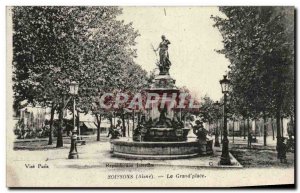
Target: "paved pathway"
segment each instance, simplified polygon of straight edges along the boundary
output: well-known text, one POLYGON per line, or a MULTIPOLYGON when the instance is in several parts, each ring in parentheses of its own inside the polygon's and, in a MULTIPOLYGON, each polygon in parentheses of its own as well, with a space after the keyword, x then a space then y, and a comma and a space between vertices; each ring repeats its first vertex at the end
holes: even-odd
MULTIPOLYGON (((226 167, 224 166, 219 166, 218 162, 219 162, 221 154, 221 148, 214 148, 214 154, 206 156, 190 158, 189 159, 167 160, 131 160, 113 157, 110 152, 110 142, 92 142, 85 145, 78 145, 78 150, 80 159, 76 160, 70 160, 66 159, 68 155, 69 149, 70 144, 65 144, 65 146, 61 148, 56 148, 44 150, 34 150, 36 151, 20 150, 16 151, 17 153, 14 159, 17 161, 27 161, 46 160, 50 163, 51 162, 55 163, 59 167, 75 167, 82 168, 86 166, 90 168, 93 167, 106 167, 106 163, 115 164, 121 163, 123 164, 128 163, 151 164, 155 165, 172 166, 197 167, 226 167)), ((231 167, 239 168, 242 167, 235 158, 231 154, 231 160, 233 164, 231 167)))
POLYGON ((232 156, 232 161, 236 164, 232 167, 219 168, 217 164, 220 158, 221 149, 215 149, 214 155, 212 156, 175 160, 129 160, 112 157, 110 153, 110 143, 91 141, 86 145, 78 146, 78 150, 80 159, 74 160, 67 159, 70 145, 66 143, 63 148, 58 148, 35 150, 19 150, 15 151, 9 150, 8 155, 7 170, 9 175, 7 180, 9 184, 13 184, 17 185, 26 183, 28 186, 41 187, 61 186, 66 187, 70 186, 75 187, 99 187, 114 187, 119 186, 129 187, 140 186, 153 187, 157 186, 194 187, 217 187, 228 186, 259 185, 287 183, 293 183, 294 168, 271 168, 264 170, 259 170, 252 168, 241 168, 232 156), (25 166, 28 165, 35 165, 35 169, 30 169, 25 166), (45 166, 45 169, 38 169, 38 165, 45 166), (253 176, 258 176, 260 180, 254 180, 253 176), (23 174, 21 175, 15 175, 16 171, 23 174), (124 177, 133 175, 133 179, 124 177), (122 164, 122 167, 117 166, 122 164))

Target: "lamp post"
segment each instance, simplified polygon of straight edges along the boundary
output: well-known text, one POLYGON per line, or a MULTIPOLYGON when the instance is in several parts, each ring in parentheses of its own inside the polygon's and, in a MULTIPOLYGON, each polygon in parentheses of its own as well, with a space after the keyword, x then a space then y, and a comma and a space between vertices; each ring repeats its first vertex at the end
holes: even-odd
POLYGON ((224 117, 223 128, 223 132, 222 149, 222 153, 220 163, 222 165, 229 165, 231 164, 229 154, 229 143, 228 139, 227 122, 227 111, 226 106, 227 98, 227 94, 229 90, 229 85, 230 81, 228 80, 226 75, 224 75, 222 80, 220 80, 221 88, 222 88, 222 92, 224 95, 224 106, 223 104, 224 111, 223 115, 224 117))
MULTIPOLYGON (((220 137, 222 143, 223 137, 223 132, 221 128, 220 131, 220 137)), ((220 119, 220 127, 223 123, 223 119, 224 118, 220 119)))
POLYGON ((71 82, 69 86, 70 90, 70 93, 73 97, 73 129, 71 139, 71 146, 69 154, 68 159, 77 159, 79 158, 76 145, 77 147, 76 139, 77 141, 76 127, 75 112, 75 108, 76 104, 75 97, 78 93, 78 89, 79 85, 77 82, 73 81, 74 82, 71 82))
MULTIPOLYGON (((217 125, 215 135, 215 142, 214 146, 216 147, 220 147, 219 138, 219 120, 217 116, 217 125)), ((217 111, 217 114, 220 106, 220 104, 217 100, 214 104, 215 107, 217 111)))

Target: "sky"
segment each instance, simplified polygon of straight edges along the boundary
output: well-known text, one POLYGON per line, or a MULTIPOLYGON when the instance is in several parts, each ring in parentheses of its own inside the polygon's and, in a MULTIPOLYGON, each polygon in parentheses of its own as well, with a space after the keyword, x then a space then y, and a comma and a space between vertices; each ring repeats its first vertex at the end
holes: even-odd
POLYGON ((135 29, 139 31, 140 35, 137 39, 137 58, 134 60, 144 69, 149 72, 156 68, 155 62, 158 58, 153 51, 151 43, 156 49, 161 40, 161 35, 165 35, 167 39, 172 43, 169 46, 169 56, 172 63, 170 74, 176 81, 176 85, 180 87, 185 85, 198 99, 206 94, 210 96, 213 100, 219 100, 222 95, 219 81, 226 72, 229 61, 222 55, 214 51, 223 48, 222 37, 217 28, 213 27, 214 22, 209 16, 214 15, 222 16, 217 7, 123 7, 123 14, 119 17, 127 23, 132 22, 135 29))

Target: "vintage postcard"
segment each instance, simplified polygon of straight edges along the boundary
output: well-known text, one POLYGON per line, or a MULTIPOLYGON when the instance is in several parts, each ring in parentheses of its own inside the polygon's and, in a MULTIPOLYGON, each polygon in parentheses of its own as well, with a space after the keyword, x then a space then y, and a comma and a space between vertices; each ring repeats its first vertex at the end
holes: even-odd
POLYGON ((6 26, 7 36, 7 130, 7 187, 109 187, 113 188, 132 187, 136 188, 149 187, 184 187, 188 188, 253 187, 280 185, 295 187, 295 118, 295 23, 295 8, 287 6, 166 7, 68 6, 16 6, 7 8, 6 26))

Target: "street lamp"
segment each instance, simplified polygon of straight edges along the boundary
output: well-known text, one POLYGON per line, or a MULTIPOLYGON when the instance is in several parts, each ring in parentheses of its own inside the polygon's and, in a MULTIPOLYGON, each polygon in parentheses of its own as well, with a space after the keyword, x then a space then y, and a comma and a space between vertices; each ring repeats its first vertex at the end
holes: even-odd
POLYGON ((222 149, 222 153, 220 163, 222 165, 229 165, 231 164, 229 154, 229 146, 228 148, 229 143, 227 135, 228 135, 227 126, 227 108, 226 110, 227 95, 229 91, 229 87, 230 81, 228 80, 226 75, 224 75, 222 80, 220 80, 221 88, 222 88, 222 92, 224 95, 224 107, 223 105, 224 110, 223 117, 224 115, 223 128, 223 132, 222 149))
MULTIPOLYGON (((217 125, 215 135, 215 142, 214 146, 216 147, 220 147, 219 138, 219 126, 218 113, 217 115, 217 125)), ((215 107, 217 111, 218 111, 221 104, 220 104, 217 100, 214 104, 215 107)))
POLYGON ((76 142, 77 138, 76 129, 75 110, 75 104, 76 106, 75 99, 76 95, 78 94, 78 90, 79 84, 77 82, 73 81, 74 82, 71 82, 69 86, 70 92, 69 92, 73 97, 73 129, 71 139, 71 146, 69 154, 68 159, 77 159, 79 158, 76 145, 77 146, 76 142))

